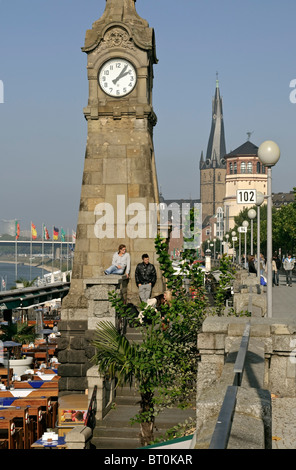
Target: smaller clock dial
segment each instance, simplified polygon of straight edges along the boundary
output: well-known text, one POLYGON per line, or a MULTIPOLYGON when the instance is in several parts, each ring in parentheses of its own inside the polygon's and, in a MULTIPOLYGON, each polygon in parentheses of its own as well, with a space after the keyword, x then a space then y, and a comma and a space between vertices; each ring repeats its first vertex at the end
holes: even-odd
POLYGON ((104 92, 110 96, 115 97, 121 97, 126 95, 130 93, 134 88, 137 82, 137 78, 136 71, 133 65, 128 61, 124 59, 116 58, 118 59, 111 59, 104 63, 99 72, 98 80, 101 88, 104 92))

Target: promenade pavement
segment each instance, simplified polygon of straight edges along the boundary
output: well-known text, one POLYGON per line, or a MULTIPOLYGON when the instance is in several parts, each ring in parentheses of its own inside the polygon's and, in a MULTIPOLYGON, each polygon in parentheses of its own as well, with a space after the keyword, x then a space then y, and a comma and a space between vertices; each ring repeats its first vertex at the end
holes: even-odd
MULTIPOLYGON (((272 445, 272 449, 296 449, 296 398, 288 398, 272 397, 272 434, 273 438, 272 445)), ((284 274, 280 274, 280 285, 273 287, 272 295, 273 299, 273 318, 288 319, 296 319, 296 280, 294 276, 293 283, 292 287, 286 286, 286 279, 284 274)))

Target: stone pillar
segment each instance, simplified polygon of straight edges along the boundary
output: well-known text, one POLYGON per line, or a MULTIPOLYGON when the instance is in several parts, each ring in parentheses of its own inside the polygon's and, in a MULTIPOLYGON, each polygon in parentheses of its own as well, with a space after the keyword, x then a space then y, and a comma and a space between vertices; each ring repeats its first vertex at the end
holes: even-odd
POLYGON ((87 303, 87 309, 82 309, 81 319, 75 319, 76 315, 76 308, 63 310, 64 318, 59 324, 59 329, 61 336, 58 340, 58 358, 60 363, 58 371, 61 377, 59 384, 60 395, 71 393, 84 393, 88 386, 86 374, 88 369, 93 366, 91 359, 94 353, 94 348, 91 343, 94 338, 95 329, 100 321, 109 321, 117 326, 117 321, 115 309, 110 305, 108 293, 113 291, 126 300, 126 295, 128 280, 125 276, 110 275, 101 277, 96 279, 89 279, 84 281, 85 298, 87 303))

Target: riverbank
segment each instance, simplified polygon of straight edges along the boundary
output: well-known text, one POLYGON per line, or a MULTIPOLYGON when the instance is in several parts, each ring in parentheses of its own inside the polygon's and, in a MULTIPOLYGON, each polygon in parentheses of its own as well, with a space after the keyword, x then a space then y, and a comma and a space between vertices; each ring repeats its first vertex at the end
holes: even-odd
MULTIPOLYGON (((41 265, 37 263, 30 263, 32 264, 25 262, 19 262, 18 261, 17 266, 24 266, 41 269, 45 270, 49 272, 53 272, 59 270, 59 268, 46 265, 41 265)), ((14 265, 16 264, 15 261, 1 260, 0 259, 0 264, 9 264, 14 265)))

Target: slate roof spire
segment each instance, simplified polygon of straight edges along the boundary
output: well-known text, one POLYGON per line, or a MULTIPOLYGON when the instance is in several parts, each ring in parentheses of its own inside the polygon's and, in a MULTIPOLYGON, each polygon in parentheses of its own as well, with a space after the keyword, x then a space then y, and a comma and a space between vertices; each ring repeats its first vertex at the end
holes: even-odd
POLYGON ((225 135, 224 126, 223 112, 222 99, 220 95, 220 90, 219 86, 218 73, 216 76, 216 82, 215 95, 212 101, 212 121, 205 162, 200 161, 200 166, 203 168, 212 168, 214 164, 216 168, 225 168, 225 162, 224 157, 226 153, 225 135))

